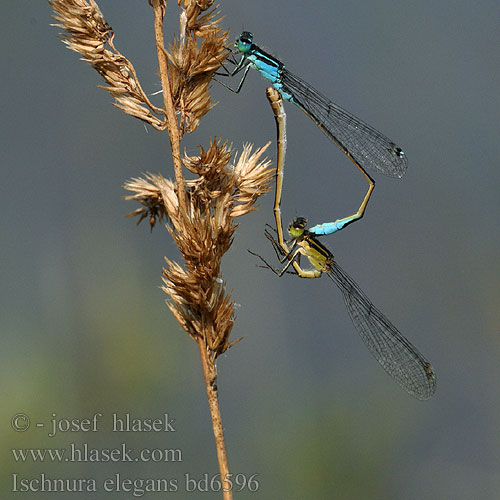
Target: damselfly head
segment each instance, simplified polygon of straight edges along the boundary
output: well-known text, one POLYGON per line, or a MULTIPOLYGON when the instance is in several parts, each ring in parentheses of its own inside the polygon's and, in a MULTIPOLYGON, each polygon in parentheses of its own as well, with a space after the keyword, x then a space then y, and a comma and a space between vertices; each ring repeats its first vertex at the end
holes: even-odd
POLYGON ((253 35, 251 32, 243 31, 240 36, 235 42, 235 46, 239 52, 245 53, 249 51, 252 45, 253 39, 253 35))
POLYGON ((288 231, 293 238, 298 238, 303 235, 304 232, 307 225, 307 219, 303 217, 297 217, 292 221, 288 228, 288 231))

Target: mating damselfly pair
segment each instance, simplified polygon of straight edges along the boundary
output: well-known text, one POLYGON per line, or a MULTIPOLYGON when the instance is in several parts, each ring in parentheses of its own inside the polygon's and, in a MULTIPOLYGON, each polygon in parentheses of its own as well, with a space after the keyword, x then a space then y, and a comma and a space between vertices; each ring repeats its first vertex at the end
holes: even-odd
POLYGON ((435 391, 436 379, 432 366, 424 357, 374 305, 355 282, 336 262, 331 252, 319 241, 318 237, 336 232, 362 217, 374 187, 374 181, 365 169, 401 179, 407 168, 407 158, 403 150, 387 137, 329 100, 305 81, 289 72, 281 62, 254 44, 252 33, 244 31, 233 45, 242 56, 229 73, 232 77, 243 70, 243 76, 234 92, 240 91, 250 68, 254 68, 272 82, 273 88, 267 88, 267 94, 275 116, 277 125, 278 147, 275 203, 274 207, 278 241, 266 230, 266 235, 273 245, 284 267, 278 271, 259 256, 265 265, 281 277, 291 265, 297 275, 304 278, 316 278, 326 273, 340 289, 353 324, 369 350, 390 376, 410 394, 418 399, 424 400, 430 398, 435 391), (353 215, 306 229, 306 218, 296 217, 289 227, 290 239, 286 241, 283 236, 280 205, 281 201, 286 143, 285 120, 282 99, 292 102, 305 112, 316 124, 344 153, 356 166, 368 181, 369 188, 358 211, 353 215), (303 269, 300 265, 300 256, 305 256, 311 265, 312 269, 303 269))

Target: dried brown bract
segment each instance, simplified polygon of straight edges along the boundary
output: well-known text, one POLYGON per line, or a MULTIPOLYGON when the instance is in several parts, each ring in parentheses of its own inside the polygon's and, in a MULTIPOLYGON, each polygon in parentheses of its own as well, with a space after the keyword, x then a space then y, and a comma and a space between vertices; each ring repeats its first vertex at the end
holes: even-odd
POLYGON ((125 183, 124 188, 135 193, 124 197, 125 200, 130 200, 137 201, 143 206, 127 214, 127 217, 139 217, 137 223, 138 224, 147 218, 152 230, 157 221, 162 221, 166 216, 165 207, 162 196, 163 184, 171 185, 173 191, 173 183, 160 175, 146 174, 145 179, 139 178, 135 178, 125 183))
POLYGON ((171 77, 172 95, 176 109, 180 112, 180 128, 181 134, 195 130, 200 120, 212 107, 210 95, 208 92, 210 83, 215 73, 227 56, 228 52, 226 46, 228 38, 228 32, 221 29, 219 25, 221 18, 217 18, 218 14, 214 9, 200 18, 196 17, 202 10, 198 3, 210 5, 214 2, 200 2, 186 1, 187 6, 180 17, 181 35, 171 43, 167 54, 169 62, 169 73, 171 77))

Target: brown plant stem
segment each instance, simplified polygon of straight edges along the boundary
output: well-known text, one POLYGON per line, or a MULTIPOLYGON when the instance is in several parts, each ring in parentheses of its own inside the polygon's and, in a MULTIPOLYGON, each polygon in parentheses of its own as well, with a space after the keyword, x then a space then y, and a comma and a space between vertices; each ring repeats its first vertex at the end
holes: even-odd
POLYGON ((224 500, 232 500, 232 492, 230 483, 226 481, 230 477, 224 438, 222 422, 218 400, 217 379, 217 375, 214 363, 209 358, 205 341, 200 337, 197 341, 199 348, 210 412, 211 415, 212 425, 216 446, 220 474, 224 500))
MULTIPOLYGON (((186 196, 180 154, 180 139, 175 110, 173 102, 169 79, 166 51, 164 45, 163 23, 164 15, 164 9, 159 0, 153 0, 155 37, 158 56, 159 71, 162 86, 168 126, 168 130, 171 147, 176 185, 176 190, 179 202, 179 212, 187 216, 186 196)), ((203 335, 197 339, 199 348, 206 389, 217 453, 219 468, 224 500, 232 500, 232 493, 230 485, 227 481, 229 470, 223 432, 222 422, 219 407, 216 381, 217 377, 214 362, 208 356, 206 340, 207 336, 203 335)))
POLYGON ((155 36, 160 76, 168 126, 168 132, 170 141, 173 163, 176 185, 176 190, 179 202, 179 208, 180 212, 186 214, 187 210, 185 187, 180 154, 180 138, 176 116, 169 79, 166 51, 164 45, 163 21, 164 19, 164 8, 160 0, 153 0, 154 24, 155 36))

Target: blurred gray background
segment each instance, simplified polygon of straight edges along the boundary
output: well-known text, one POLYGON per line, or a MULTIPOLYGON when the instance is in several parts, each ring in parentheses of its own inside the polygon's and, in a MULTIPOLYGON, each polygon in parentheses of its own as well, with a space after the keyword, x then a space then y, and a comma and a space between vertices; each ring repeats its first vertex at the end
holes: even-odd
MULTIPOLYGON (((380 176, 364 219, 324 241, 375 303, 434 364, 439 378, 435 398, 418 402, 400 390, 369 355, 350 322, 340 294, 327 278, 311 281, 289 276, 280 279, 258 267, 248 247, 271 258, 273 253, 263 235, 264 223, 272 223, 272 193, 261 200, 260 211, 241 219, 235 242, 223 262, 224 278, 238 305, 233 338, 246 338, 218 360, 220 399, 231 472, 258 477, 260 491, 235 493, 235 498, 340 499, 497 499, 500 494, 500 312, 499 23, 499 1, 457 2, 367 1, 253 2, 220 2, 225 24, 234 40, 243 29, 254 32, 255 42, 285 62, 289 69, 403 146, 409 158, 408 174, 399 181, 380 176)), ((212 477, 218 469, 197 347, 178 326, 164 304, 160 275, 164 256, 179 257, 167 232, 124 218, 135 206, 123 200, 122 182, 148 171, 173 176, 167 137, 114 109, 98 75, 59 42, 47 2, 4 2, 1 36, 2 190, 1 386, 2 498, 54 498, 50 493, 12 493, 13 472, 24 478, 53 477, 94 478, 100 483, 109 477, 177 479, 179 486, 174 498, 221 498, 221 493, 186 492, 183 478, 212 477), (182 463, 19 463, 10 449, 67 447, 70 443, 100 447, 182 449, 182 463), (176 420, 176 433, 110 433, 111 413, 152 419, 167 413, 176 420), (33 424, 52 418, 88 418, 103 412, 99 433, 70 432, 50 438, 33 424), (33 426, 25 433, 14 433, 9 422, 16 413, 29 414, 33 426)), ((283 206, 284 222, 300 214, 317 223, 353 214, 365 192, 365 183, 346 157, 295 107, 287 104, 289 140, 283 206)), ((273 118, 264 94, 266 81, 252 72, 239 96, 214 83, 213 96, 219 103, 182 145, 192 155, 214 135, 228 139, 239 151, 246 140, 259 146, 276 137, 273 118)), ((147 92, 159 90, 152 30, 152 11, 144 1, 100 2, 103 13, 116 32, 115 45, 132 61, 147 92)), ((170 2, 167 41, 178 28, 178 8, 170 2)), ((102 488, 97 494, 63 494, 60 498, 109 498, 102 488)), ((168 493, 145 493, 144 498, 168 498, 168 493)), ((122 491, 112 498, 133 498, 122 491)))

